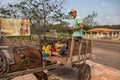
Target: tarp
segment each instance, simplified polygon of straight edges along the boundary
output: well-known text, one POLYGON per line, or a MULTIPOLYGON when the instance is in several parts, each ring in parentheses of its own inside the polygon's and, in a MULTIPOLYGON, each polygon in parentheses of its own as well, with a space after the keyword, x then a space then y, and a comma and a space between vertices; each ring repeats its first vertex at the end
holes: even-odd
POLYGON ((30 35, 30 31, 29 20, 27 19, 12 19, 4 18, 0 18, 0 26, 1 34, 5 36, 25 36, 30 35))

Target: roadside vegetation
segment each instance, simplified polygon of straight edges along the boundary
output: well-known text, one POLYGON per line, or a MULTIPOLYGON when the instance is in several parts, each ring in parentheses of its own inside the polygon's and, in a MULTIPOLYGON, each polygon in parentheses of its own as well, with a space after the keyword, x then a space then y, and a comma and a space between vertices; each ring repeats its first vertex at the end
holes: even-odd
MULTIPOLYGON (((38 39, 40 40, 41 39, 41 35, 45 35, 46 34, 45 31, 46 27, 49 30, 57 30, 58 35, 62 35, 64 34, 68 35, 69 33, 67 29, 70 23, 64 20, 71 19, 70 15, 68 13, 66 14, 64 13, 65 9, 65 3, 67 3, 67 0, 20 0, 19 3, 11 4, 10 3, 6 5, 2 6, 0 6, 0 13, 1 11, 0 16, 2 18, 11 18, 22 19, 26 18, 30 20, 31 34, 32 35, 38 35, 38 39)), ((99 22, 95 21, 95 18, 100 14, 97 14, 94 10, 91 14, 87 15, 86 16, 84 19, 84 30, 88 30, 95 27, 103 27, 107 28, 120 29, 120 25, 110 25, 112 26, 108 25, 98 25, 98 23, 99 22)), ((20 40, 21 39, 29 39, 30 35, 29 37, 21 36, 20 40)), ((14 38, 19 38, 19 36, 17 37, 11 37, 14 38)), ((9 38, 11 38, 10 36, 9 38)))

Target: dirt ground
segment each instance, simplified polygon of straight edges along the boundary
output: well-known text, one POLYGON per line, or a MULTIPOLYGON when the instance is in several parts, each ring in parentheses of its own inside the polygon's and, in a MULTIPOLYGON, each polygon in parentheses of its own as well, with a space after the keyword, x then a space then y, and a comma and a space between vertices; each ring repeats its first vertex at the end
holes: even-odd
POLYGON ((77 69, 75 68, 71 68, 73 67, 67 65, 59 68, 53 69, 55 70, 48 71, 49 80, 77 80, 77 69))

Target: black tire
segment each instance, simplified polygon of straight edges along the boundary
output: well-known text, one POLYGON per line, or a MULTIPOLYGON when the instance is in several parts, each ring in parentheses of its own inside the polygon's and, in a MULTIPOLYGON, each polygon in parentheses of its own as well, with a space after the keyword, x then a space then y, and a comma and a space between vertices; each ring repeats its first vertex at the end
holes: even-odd
POLYGON ((91 80, 91 69, 89 65, 84 63, 80 65, 79 64, 78 73, 78 80, 91 80))

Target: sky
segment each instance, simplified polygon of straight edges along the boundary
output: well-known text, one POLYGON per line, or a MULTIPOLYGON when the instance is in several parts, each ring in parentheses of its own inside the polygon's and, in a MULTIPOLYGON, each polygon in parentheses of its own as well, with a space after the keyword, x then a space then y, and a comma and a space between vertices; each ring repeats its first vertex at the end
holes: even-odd
MULTIPOLYGON (((97 14, 97 18, 96 16, 95 21, 97 21, 99 25, 115 25, 120 24, 120 5, 119 7, 120 3, 120 0, 66 0, 65 7, 64 5, 65 11, 66 14, 70 12, 69 11, 73 8, 76 9, 79 16, 83 18, 90 14, 92 14, 92 13, 94 10, 97 14)), ((20 0, 0 0, 1 3, 4 4, 9 3, 7 2, 12 3, 19 1, 20 0)))
POLYGON ((120 5, 119 7, 120 3, 120 0, 67 0, 67 4, 66 11, 70 11, 71 8, 73 8, 77 10, 79 16, 81 16, 83 18, 90 14, 92 14, 93 10, 94 11, 97 13, 97 17, 94 19, 99 23, 97 24, 104 25, 115 25, 120 24, 120 5))

